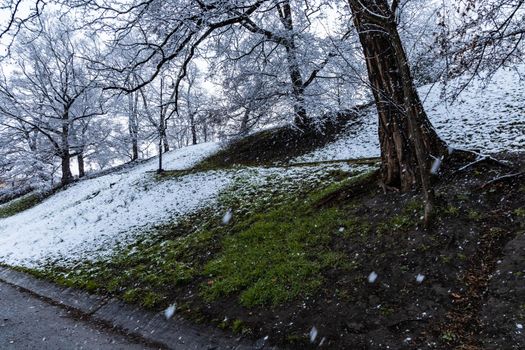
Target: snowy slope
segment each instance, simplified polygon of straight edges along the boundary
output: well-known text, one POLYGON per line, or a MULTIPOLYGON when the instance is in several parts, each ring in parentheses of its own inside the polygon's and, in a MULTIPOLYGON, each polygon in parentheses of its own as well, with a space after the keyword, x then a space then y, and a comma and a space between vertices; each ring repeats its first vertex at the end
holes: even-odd
MULTIPOLYGON (((353 166, 343 163, 304 167, 244 168, 196 173, 159 181, 154 176, 157 158, 119 172, 79 182, 47 199, 42 203, 26 211, 5 219, 0 219, 0 262, 12 265, 34 267, 52 261, 62 264, 73 264, 79 260, 95 260, 108 255, 120 244, 130 243, 139 234, 144 232, 150 227, 174 220, 199 208, 214 204, 220 192, 226 189, 237 180, 242 180, 244 197, 248 198, 252 195, 248 183, 268 188, 276 186, 300 186, 302 179, 316 184, 327 174, 335 170, 352 171, 363 171, 367 166, 353 166)), ((218 145, 210 143, 179 149, 165 155, 166 169, 187 169, 206 156, 218 149, 218 145)))
MULTIPOLYGON (((228 185, 229 179, 218 172, 190 175, 177 179, 162 181, 155 181, 152 171, 156 168, 156 160, 153 159, 131 169, 79 182, 49 198, 39 205, 9 218, 0 220, 0 262, 11 264, 31 265, 35 262, 59 257, 90 253, 101 247, 111 247, 118 241, 125 241, 135 230, 185 214, 213 200, 222 188, 228 185)), ((208 143, 181 149, 168 153, 165 158, 166 169, 187 169, 206 156, 218 149, 218 144, 208 143)), ((110 254, 111 248, 104 251, 110 254)))
MULTIPOLYGON (((458 99, 452 103, 445 102, 442 96, 443 84, 425 86, 419 89, 420 96, 423 101, 428 115, 438 134, 454 148, 475 149, 487 153, 491 153, 503 151, 523 151, 525 147, 525 81, 519 79, 525 75, 525 65, 520 65, 511 70, 500 70, 485 87, 481 79, 474 79, 468 89, 462 92, 458 99)), ((365 116, 365 123, 357 130, 351 131, 345 136, 326 146, 307 155, 297 158, 292 162, 306 162, 347 159, 379 156, 379 146, 377 132, 377 116, 375 108, 371 108, 365 116)), ((452 91, 461 81, 457 80, 450 83, 445 90, 452 91)))

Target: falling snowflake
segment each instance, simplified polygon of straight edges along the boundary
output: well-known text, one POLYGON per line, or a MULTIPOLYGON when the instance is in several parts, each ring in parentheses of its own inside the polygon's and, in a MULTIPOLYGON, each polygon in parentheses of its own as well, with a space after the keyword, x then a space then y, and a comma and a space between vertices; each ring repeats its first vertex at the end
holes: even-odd
POLYGON ((368 282, 370 283, 374 283, 376 280, 378 276, 376 272, 374 271, 370 273, 368 277, 368 282))
POLYGON ((222 223, 225 225, 229 224, 233 216, 232 210, 230 209, 228 209, 228 210, 224 215, 222 219, 222 223))
POLYGON ((516 323, 516 328, 520 330, 521 330, 523 329, 523 325, 518 323, 517 325, 516 323))
POLYGON ((168 320, 173 317, 174 314, 176 310, 176 303, 172 304, 167 308, 164 311, 164 315, 168 320))
POLYGON ((419 274, 416 276, 416 280, 418 283, 422 283, 424 281, 425 277, 423 274, 419 274))
POLYGON ((318 332, 316 327, 314 325, 311 330, 309 336, 310 334, 310 341, 311 343, 315 342, 316 337, 317 339, 318 332))
POLYGON ((431 174, 437 174, 441 165, 442 159, 443 158, 439 157, 437 159, 436 157, 432 165, 431 170, 430 169, 431 174))

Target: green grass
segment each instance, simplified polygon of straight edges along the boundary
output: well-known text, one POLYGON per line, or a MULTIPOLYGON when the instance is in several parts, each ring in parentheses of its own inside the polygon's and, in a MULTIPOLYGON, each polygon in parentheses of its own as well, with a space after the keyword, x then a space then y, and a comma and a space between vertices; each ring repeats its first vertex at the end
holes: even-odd
POLYGON ((310 173, 302 178, 289 178, 278 173, 274 176, 267 176, 263 184, 252 180, 257 177, 256 170, 241 172, 229 189, 220 194, 217 206, 203 209, 176 222, 163 225, 150 232, 144 233, 138 241, 120 249, 107 260, 97 261, 82 261, 72 266, 52 263, 42 270, 30 272, 64 285, 118 297, 127 302, 138 304, 146 308, 159 309, 169 305, 181 290, 189 286, 201 297, 209 301, 224 297, 235 297, 244 306, 274 305, 313 293, 323 282, 323 270, 327 268, 353 268, 352 263, 339 253, 330 248, 331 239, 342 226, 351 228, 352 220, 345 218, 344 212, 336 208, 315 209, 318 198, 337 191, 361 176, 348 178, 350 174, 339 172, 310 173), (222 225, 222 213, 231 208, 235 214, 230 225, 222 225), (335 176, 341 180, 333 184, 335 176))
POLYGON ((0 207, 0 218, 4 218, 9 217, 35 206, 40 203, 43 199, 43 197, 32 193, 11 201, 1 206, 0 207))
POLYGON ((297 208, 284 206, 267 214, 258 215, 252 224, 236 233, 225 238, 222 243, 222 250, 219 256, 207 263, 203 273, 211 279, 203 286, 203 296, 210 301, 229 294, 239 294, 239 300, 242 305, 249 307, 257 305, 275 305, 310 294, 323 283, 322 270, 340 261, 344 261, 344 257, 334 255, 329 246, 332 235, 340 225, 341 213, 336 209, 327 209, 316 212, 302 212, 297 208))

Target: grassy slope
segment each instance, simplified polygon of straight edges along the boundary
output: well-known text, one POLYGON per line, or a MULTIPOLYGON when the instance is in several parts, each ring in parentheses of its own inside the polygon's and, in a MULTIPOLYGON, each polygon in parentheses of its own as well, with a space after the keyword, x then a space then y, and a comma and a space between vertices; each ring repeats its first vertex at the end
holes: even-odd
MULTIPOLYGON (((480 185, 510 170, 481 164, 462 174, 450 175, 437 184, 438 207, 433 227, 423 228, 420 224, 422 204, 417 194, 383 194, 376 185, 375 173, 351 174, 342 170, 321 172, 319 176, 291 177, 276 176, 258 185, 243 175, 221 196, 217 206, 200 210, 181 221, 163 225, 151 232, 145 232, 140 240, 122 249, 108 260, 93 263, 82 262, 71 269, 52 264, 33 273, 60 283, 114 296, 156 310, 161 310, 176 301, 179 312, 196 321, 209 323, 256 338, 270 335, 271 342, 294 348, 316 346, 322 339, 329 348, 381 348, 385 346, 416 348, 432 343, 438 348, 461 346, 476 348, 491 344, 511 348, 525 343, 504 325, 523 321, 519 294, 506 301, 513 307, 491 313, 492 321, 483 322, 482 315, 487 313, 487 297, 491 296, 491 306, 503 305, 500 295, 491 290, 487 282, 499 259, 503 257, 505 245, 525 232, 524 179, 479 189, 480 185), (308 339, 311 326, 318 328, 319 336, 312 345, 308 339), (223 214, 229 209, 234 213, 232 222, 222 224, 223 214), (371 284, 366 279, 373 270, 379 277, 371 284), (418 274, 425 276, 421 284, 415 280, 418 274)), ((515 273, 517 287, 519 291, 520 275, 515 273)), ((183 172, 163 176, 185 176, 183 172)), ((228 153, 235 154, 235 143, 228 153)), ((212 165, 223 167, 229 163, 212 165)))
POLYGON ((31 208, 35 206, 41 202, 45 197, 45 195, 40 194, 32 192, 19 198, 11 200, 7 203, 0 206, 0 219, 12 216, 18 213, 31 208))

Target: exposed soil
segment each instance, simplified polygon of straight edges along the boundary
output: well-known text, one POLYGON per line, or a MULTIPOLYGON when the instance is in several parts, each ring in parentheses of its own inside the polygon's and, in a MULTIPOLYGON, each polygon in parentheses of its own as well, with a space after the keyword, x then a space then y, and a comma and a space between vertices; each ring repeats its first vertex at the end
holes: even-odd
POLYGON ((232 320, 242 320, 242 328, 249 335, 262 341, 267 335, 271 344, 300 349, 318 347, 348 349, 486 349, 525 349, 524 330, 520 328, 525 322, 525 182, 524 176, 516 176, 490 183, 494 179, 507 174, 516 174, 524 171, 524 156, 513 155, 511 168, 488 161, 482 162, 457 173, 458 166, 449 168, 436 185, 437 207, 433 226, 425 228, 421 225, 422 203, 418 194, 385 193, 377 186, 363 183, 333 193, 319 202, 319 207, 337 206, 345 210, 349 218, 355 218, 355 227, 341 227, 341 232, 334 233, 331 244, 333 251, 343 251, 352 265, 351 269, 332 268, 325 271, 323 287, 315 296, 278 306, 246 308, 239 305, 237 294, 209 303, 204 302, 191 293, 203 279, 185 287, 185 300, 192 314, 196 309, 202 319, 230 329, 232 320), (308 340, 314 326, 318 331, 313 343, 308 340), (367 279, 373 271, 378 278, 372 282, 367 279))

